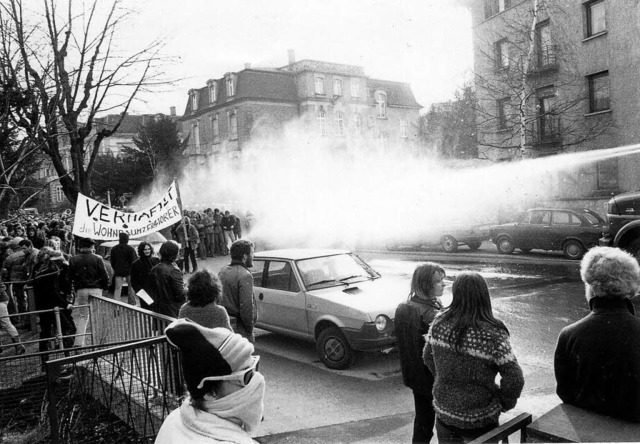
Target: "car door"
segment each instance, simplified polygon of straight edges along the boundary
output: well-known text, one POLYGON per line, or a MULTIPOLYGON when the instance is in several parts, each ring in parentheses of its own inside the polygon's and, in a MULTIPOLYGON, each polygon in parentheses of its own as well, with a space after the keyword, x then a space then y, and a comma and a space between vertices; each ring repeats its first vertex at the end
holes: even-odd
POLYGON ((301 288, 293 271, 291 262, 283 260, 267 260, 262 275, 262 287, 253 287, 258 309, 258 323, 277 331, 286 332, 299 335, 307 335, 307 319, 305 295, 301 288))
POLYGON ((551 212, 548 210, 532 210, 530 213, 529 224, 521 224, 519 227, 519 235, 516 241, 517 247, 528 249, 548 249, 548 245, 550 245, 549 232, 551 217, 551 212))
POLYGON ((561 211, 553 211, 549 237, 550 246, 549 249, 560 250, 562 247, 563 240, 568 237, 573 237, 578 236, 581 230, 581 222, 579 218, 570 212, 566 211, 561 211))

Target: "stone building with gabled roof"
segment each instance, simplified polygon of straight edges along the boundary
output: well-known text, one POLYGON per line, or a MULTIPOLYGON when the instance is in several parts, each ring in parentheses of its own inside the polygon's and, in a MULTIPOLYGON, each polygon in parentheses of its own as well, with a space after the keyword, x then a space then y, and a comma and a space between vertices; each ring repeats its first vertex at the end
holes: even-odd
POLYGON ((189 90, 185 114, 179 119, 183 124, 182 133, 189 136, 189 146, 186 152, 196 164, 205 164, 209 158, 217 159, 223 157, 233 159, 254 140, 262 135, 281 132, 289 121, 299 120, 307 132, 334 139, 337 143, 366 138, 376 140, 380 145, 399 146, 405 145, 412 150, 417 139, 417 122, 421 106, 416 101, 409 84, 369 78, 359 66, 308 60, 295 61, 294 51, 289 51, 289 63, 280 69, 254 68, 247 64, 242 71, 226 73, 223 77, 207 81, 204 87, 189 90))

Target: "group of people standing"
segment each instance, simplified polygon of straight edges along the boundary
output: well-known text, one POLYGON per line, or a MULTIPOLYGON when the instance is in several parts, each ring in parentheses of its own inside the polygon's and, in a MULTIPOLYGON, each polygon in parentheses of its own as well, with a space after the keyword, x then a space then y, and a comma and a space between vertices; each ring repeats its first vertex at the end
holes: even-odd
MULTIPOLYGON (((415 410, 413 443, 429 443, 433 436, 434 426, 439 442, 461 443, 470 441, 497 427, 500 414, 515 407, 524 385, 524 377, 510 343, 510 333, 504 323, 494 317, 487 282, 478 272, 463 272, 455 278, 452 288, 452 303, 444 308, 441 301, 446 273, 442 267, 434 263, 425 263, 414 270, 408 300, 397 307, 394 323, 404 384, 413 391, 415 410), (501 379, 496 383, 498 373, 501 379)), ((591 313, 581 320, 564 328, 559 335, 554 361, 558 397, 564 402, 602 414, 640 423, 640 321, 630 300, 640 290, 640 267, 634 257, 617 248, 595 247, 586 254, 581 263, 581 275, 591 313)))
POLYGON ((177 239, 184 249, 184 257, 177 263, 184 268, 185 273, 189 273, 191 268, 195 273, 197 269, 196 257, 203 259, 207 257, 224 256, 229 254, 229 247, 235 240, 240 239, 251 231, 254 221, 252 213, 247 211, 239 216, 233 214, 228 211, 221 212, 218 208, 212 209, 208 208, 202 213, 185 210, 183 220, 173 226, 171 230, 173 239, 177 239))

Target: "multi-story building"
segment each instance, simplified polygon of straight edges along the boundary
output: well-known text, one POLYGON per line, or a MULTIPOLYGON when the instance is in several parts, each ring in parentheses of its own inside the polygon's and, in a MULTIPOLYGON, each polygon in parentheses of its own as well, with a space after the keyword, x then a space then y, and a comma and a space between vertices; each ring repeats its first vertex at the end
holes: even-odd
MULTIPOLYGON (((640 119, 640 85, 637 75, 640 65, 640 36, 637 19, 640 15, 640 5, 634 0, 485 0, 466 2, 472 14, 476 84, 478 99, 478 129, 479 155, 494 161, 509 160, 519 156, 538 157, 570 152, 612 148, 640 142, 638 123, 640 119)), ((561 173, 553 179, 554 197, 560 199, 596 199, 640 187, 639 157, 632 155, 621 158, 602 159, 561 173)))
POLYGON ((368 78, 362 67, 309 60, 295 61, 294 51, 289 51, 289 64, 278 69, 253 68, 249 65, 239 72, 226 73, 222 78, 208 80, 205 87, 189 90, 189 97, 182 121, 184 134, 190 135, 187 153, 196 163, 204 163, 209 158, 227 157, 233 159, 254 140, 262 135, 282 131, 286 123, 298 119, 306 131, 310 131, 321 137, 330 137, 338 141, 368 137, 377 139, 380 144, 412 146, 417 139, 417 122, 420 105, 416 102, 409 84, 368 78))

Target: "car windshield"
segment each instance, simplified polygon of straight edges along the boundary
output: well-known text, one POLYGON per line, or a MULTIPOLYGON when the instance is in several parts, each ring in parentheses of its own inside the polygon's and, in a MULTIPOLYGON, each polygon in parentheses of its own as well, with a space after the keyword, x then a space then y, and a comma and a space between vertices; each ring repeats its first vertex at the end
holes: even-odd
POLYGON ((603 218, 595 212, 587 210, 583 214, 590 224, 594 226, 597 226, 605 224, 605 222, 603 218))
POLYGON ((297 262, 297 266, 305 286, 308 290, 338 286, 342 286, 352 283, 379 277, 379 275, 366 264, 356 256, 352 254, 340 254, 335 255, 299 260, 297 262))

